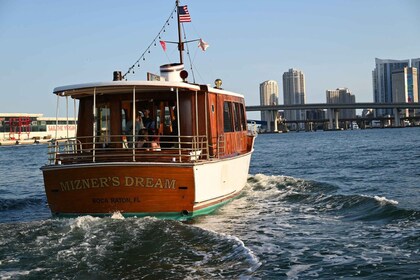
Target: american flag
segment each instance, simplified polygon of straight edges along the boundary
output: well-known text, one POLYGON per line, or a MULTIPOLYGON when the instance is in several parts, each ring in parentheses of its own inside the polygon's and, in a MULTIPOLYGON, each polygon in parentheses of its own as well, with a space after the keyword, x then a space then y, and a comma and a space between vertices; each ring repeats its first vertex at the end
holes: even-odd
POLYGON ((181 23, 184 22, 191 22, 191 18, 189 13, 188 10, 187 6, 186 5, 184 6, 179 6, 178 9, 179 20, 181 23))

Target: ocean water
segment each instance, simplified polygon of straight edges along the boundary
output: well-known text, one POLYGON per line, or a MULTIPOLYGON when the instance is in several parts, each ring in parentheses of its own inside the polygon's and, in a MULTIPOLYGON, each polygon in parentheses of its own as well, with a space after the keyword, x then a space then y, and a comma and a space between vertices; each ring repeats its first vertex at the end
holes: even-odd
POLYGON ((43 190, 43 180, 39 167, 46 162, 47 145, 0 147, 0 279, 420 279, 420 128, 403 128, 326 132, 274 134, 258 135, 247 184, 241 196, 211 214, 184 223, 150 218, 123 218, 119 213, 107 218, 82 217, 71 219, 58 219, 51 217, 43 190))

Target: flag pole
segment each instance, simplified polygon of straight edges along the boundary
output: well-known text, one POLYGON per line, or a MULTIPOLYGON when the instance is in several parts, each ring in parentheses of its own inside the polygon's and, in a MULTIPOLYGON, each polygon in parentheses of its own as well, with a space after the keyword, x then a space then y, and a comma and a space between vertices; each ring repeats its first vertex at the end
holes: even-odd
POLYGON ((176 0, 177 17, 178 23, 178 46, 180 57, 180 63, 183 64, 183 53, 182 55, 183 49, 182 35, 181 30, 181 25, 179 11, 179 0, 176 0))

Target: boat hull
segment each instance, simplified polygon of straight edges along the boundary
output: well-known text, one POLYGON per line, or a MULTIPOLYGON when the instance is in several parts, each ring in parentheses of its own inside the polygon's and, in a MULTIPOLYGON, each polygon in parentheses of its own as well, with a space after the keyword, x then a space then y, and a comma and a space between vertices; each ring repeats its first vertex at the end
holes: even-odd
POLYGON ((238 195, 246 183, 251 153, 228 159, 186 164, 166 163, 168 164, 148 163, 100 163, 46 166, 42 168, 46 192, 49 205, 53 214, 60 216, 71 216, 88 215, 103 216, 118 212, 125 216, 154 216, 166 218, 181 219, 209 213, 238 195))

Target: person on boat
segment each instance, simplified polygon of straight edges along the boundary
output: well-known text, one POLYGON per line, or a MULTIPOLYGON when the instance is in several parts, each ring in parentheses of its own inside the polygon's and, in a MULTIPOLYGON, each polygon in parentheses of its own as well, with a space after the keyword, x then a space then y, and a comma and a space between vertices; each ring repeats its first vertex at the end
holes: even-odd
POLYGON ((172 129, 171 134, 174 135, 178 135, 178 124, 176 116, 177 118, 177 110, 176 106, 174 106, 173 111, 173 113, 171 117, 171 123, 172 129))
POLYGON ((149 109, 145 109, 144 112, 143 122, 145 127, 147 130, 149 135, 151 135, 155 134, 155 123, 151 117, 150 116, 150 111, 149 109))
POLYGON ((156 135, 154 138, 153 136, 152 142, 151 140, 150 146, 153 152, 154 151, 161 151, 161 147, 159 141, 159 139, 156 135))
POLYGON ((136 142, 136 148, 146 148, 150 147, 149 136, 148 131, 146 129, 142 129, 140 132, 141 135, 139 136, 137 141, 136 142))
POLYGON ((134 136, 135 134, 134 140, 132 136, 130 142, 134 144, 131 145, 133 146, 136 141, 137 141, 140 134, 141 130, 145 128, 142 119, 143 114, 140 110, 137 115, 136 113, 135 123, 133 126, 133 122, 131 119, 127 122, 126 131, 126 135, 133 135, 133 129, 134 131, 134 136))

